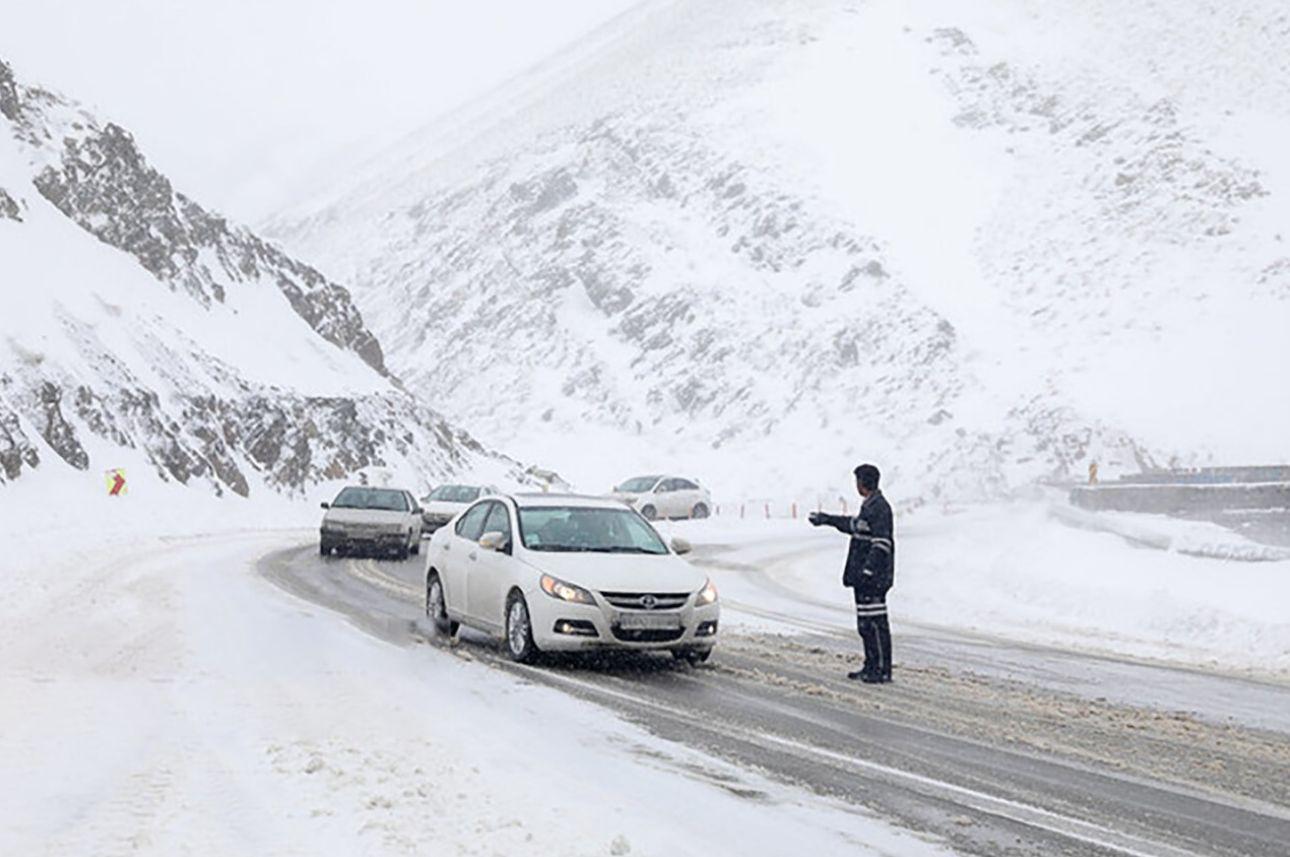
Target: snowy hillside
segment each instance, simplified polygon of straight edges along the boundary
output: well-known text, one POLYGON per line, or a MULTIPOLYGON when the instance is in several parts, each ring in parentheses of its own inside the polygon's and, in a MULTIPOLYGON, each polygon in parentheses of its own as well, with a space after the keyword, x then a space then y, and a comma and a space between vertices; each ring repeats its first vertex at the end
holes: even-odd
POLYGON ((1154 461, 1285 460, 1290 401, 1267 373, 1290 360, 1290 165, 1290 21, 1280 3, 1255 0, 1219 7, 1112 2, 862 3, 724 1, 699 4, 651 2, 449 124, 407 141, 366 172, 272 223, 271 233, 351 286, 395 373, 487 440, 596 484, 640 467, 684 468, 731 492, 787 495, 845 481, 846 467, 861 457, 885 462, 905 497, 1002 491, 1039 477, 1079 475, 1095 459, 1108 475, 1154 461))
POLYGON ((492 454, 403 391, 386 372, 382 350, 346 290, 242 228, 229 223, 173 189, 169 180, 151 167, 128 132, 51 93, 18 81, 7 64, 0 67, 0 483, 30 478, 28 471, 70 468, 101 484, 99 470, 129 463, 164 480, 245 497, 261 484, 295 496, 317 482, 345 479, 363 468, 382 468, 401 477, 430 479, 475 466, 503 475, 515 464, 492 454))

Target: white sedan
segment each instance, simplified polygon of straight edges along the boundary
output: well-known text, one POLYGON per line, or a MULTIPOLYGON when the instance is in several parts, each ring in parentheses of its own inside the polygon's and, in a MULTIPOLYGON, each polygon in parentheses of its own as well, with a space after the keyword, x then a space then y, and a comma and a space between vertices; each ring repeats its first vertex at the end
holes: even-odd
POLYGON ((496 487, 469 485, 450 484, 437 486, 421 500, 424 532, 431 533, 446 524, 480 497, 497 491, 496 487))
POLYGON ((363 550, 384 553, 392 553, 401 560, 420 551, 422 523, 421 512, 413 496, 406 490, 360 486, 350 486, 343 489, 331 503, 321 503, 325 512, 320 528, 319 554, 326 557, 333 551, 363 550))
POLYGON ((707 518, 711 512, 712 506, 710 493, 695 481, 687 478, 661 475, 646 475, 629 479, 614 488, 612 494, 614 498, 637 509, 646 519, 707 518))
POLYGON ((428 543, 426 575, 426 613, 439 633, 454 634, 460 622, 502 639, 511 658, 524 663, 541 652, 604 649, 667 650, 676 658, 699 662, 707 659, 718 637, 719 606, 716 589, 704 575, 680 557, 690 546, 678 538, 669 546, 643 516, 611 499, 542 494, 486 497, 474 504, 450 526, 439 529, 428 543))

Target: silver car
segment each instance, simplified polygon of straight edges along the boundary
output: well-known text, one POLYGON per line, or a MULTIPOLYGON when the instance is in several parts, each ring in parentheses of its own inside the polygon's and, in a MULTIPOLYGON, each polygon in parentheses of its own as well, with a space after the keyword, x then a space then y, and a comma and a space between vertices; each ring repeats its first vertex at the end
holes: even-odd
POLYGON ((409 492, 397 489, 351 486, 343 489, 331 503, 321 503, 325 512, 320 529, 320 555, 327 556, 333 551, 392 554, 401 560, 420 551, 422 521, 420 508, 409 492))
POLYGON ((647 519, 707 518, 712 508, 710 493, 696 481, 688 478, 660 475, 645 475, 627 480, 614 488, 612 494, 614 498, 636 509, 647 519))
POLYGON ((421 499, 423 528, 426 533, 432 533, 450 521, 471 504, 483 496, 498 493, 496 487, 458 484, 439 485, 421 499))

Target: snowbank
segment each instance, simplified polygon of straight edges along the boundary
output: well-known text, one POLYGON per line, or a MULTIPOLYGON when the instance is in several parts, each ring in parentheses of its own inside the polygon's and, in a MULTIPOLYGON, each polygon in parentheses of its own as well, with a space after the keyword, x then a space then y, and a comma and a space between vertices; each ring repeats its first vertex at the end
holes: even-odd
MULTIPOLYGON (((890 597, 896 628, 927 625, 1063 647, 1290 678, 1290 561, 1242 562, 1193 554, 1205 550, 1216 556, 1245 554, 1259 547, 1221 528, 1147 516, 1112 516, 1104 532, 1070 525, 1045 502, 988 505, 964 511, 924 511, 897 519, 897 584, 890 597)), ((719 560, 740 562, 741 568, 713 569, 724 597, 847 628, 852 621, 839 577, 847 545, 834 530, 812 530, 805 522, 716 520, 669 525, 698 544, 700 562, 712 545, 733 546, 719 560)))

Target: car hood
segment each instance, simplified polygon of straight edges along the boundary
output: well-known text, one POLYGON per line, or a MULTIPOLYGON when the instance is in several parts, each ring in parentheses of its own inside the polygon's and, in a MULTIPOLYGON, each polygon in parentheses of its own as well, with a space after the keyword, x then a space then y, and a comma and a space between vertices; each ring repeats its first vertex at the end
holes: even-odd
POLYGON ((694 592, 702 588, 708 576, 676 555, 611 554, 599 553, 562 553, 525 551, 524 560, 538 571, 550 574, 566 582, 597 591, 626 592, 694 592))
POLYGON ((448 501, 432 501, 427 503, 423 504, 423 510, 428 513, 438 515, 454 515, 465 509, 470 504, 448 501))
POLYGON ((368 509, 332 508, 327 511, 323 519, 325 523, 342 524, 379 524, 400 525, 406 522, 407 512, 402 512, 368 509))

